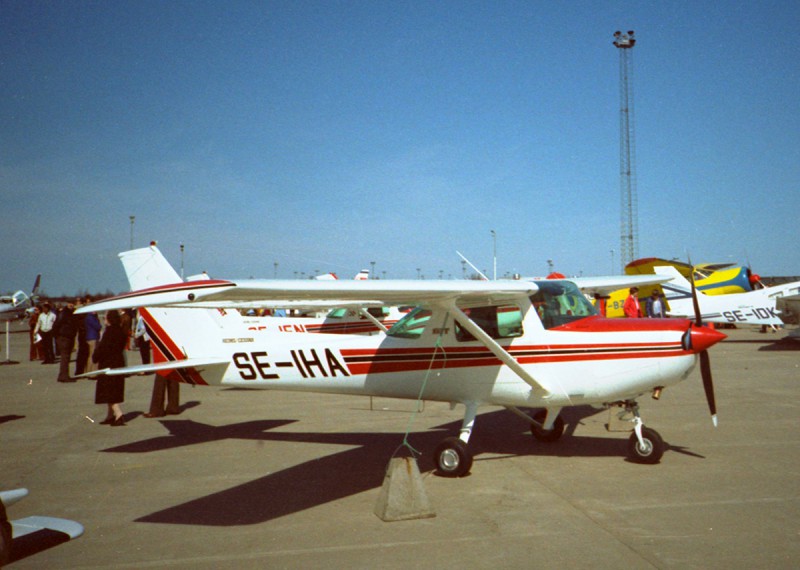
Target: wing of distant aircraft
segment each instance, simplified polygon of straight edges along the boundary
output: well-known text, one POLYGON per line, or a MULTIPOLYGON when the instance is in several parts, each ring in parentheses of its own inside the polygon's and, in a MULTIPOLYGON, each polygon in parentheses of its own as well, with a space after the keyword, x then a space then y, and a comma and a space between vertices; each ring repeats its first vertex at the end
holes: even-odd
POLYGON ((29 491, 24 488, 18 489, 0 492, 0 566, 7 563, 16 561, 56 545, 81 536, 85 530, 81 524, 71 520, 46 516, 33 516, 7 521, 5 507, 9 507, 27 496, 29 491))

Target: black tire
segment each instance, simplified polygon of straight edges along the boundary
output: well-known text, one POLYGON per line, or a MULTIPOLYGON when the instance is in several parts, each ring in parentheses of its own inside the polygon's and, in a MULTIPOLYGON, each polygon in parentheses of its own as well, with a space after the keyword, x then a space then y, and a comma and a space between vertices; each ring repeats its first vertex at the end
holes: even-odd
MULTIPOLYGON (((549 430, 545 430, 538 426, 531 423, 531 433, 538 441, 547 443, 557 441, 563 434, 565 427, 564 421, 559 414, 554 423, 553 428, 549 430)), ((534 413, 533 419, 543 425, 547 414, 546 410, 541 410, 535 414, 534 413)))
POLYGON ((630 460, 638 463, 649 464, 654 464, 658 463, 663 455, 665 448, 664 442, 659 434, 655 430, 644 427, 642 429, 642 436, 645 446, 641 446, 635 432, 630 436, 628 444, 628 456, 630 460))
POLYGON ((455 437, 449 437, 442 441, 437 447, 435 453, 435 459, 438 474, 447 477, 462 477, 469 473, 473 461, 472 454, 468 451, 467 446, 463 441, 455 437))

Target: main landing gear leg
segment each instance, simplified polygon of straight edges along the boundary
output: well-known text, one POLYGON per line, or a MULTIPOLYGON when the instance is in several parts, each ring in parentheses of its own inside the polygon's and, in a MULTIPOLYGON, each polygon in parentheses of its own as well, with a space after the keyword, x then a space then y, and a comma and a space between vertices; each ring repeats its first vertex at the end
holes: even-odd
POLYGON ((663 455, 665 448, 663 440, 659 434, 655 430, 645 427, 639 413, 639 409, 638 404, 634 401, 627 401, 622 403, 628 412, 633 414, 634 433, 630 437, 628 443, 628 456, 631 461, 646 464, 653 464, 658 463, 663 455))
POLYGON ((465 415, 459 437, 450 437, 443 440, 436 449, 435 458, 438 474, 448 477, 462 477, 468 473, 474 460, 468 448, 468 443, 473 429, 478 407, 476 403, 470 401, 466 406, 465 415))

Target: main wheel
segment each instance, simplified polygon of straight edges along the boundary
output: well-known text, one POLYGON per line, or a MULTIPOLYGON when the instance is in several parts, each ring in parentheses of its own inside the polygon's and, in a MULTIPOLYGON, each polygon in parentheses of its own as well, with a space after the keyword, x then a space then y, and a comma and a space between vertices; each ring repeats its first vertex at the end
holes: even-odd
MULTIPOLYGON (((545 430, 537 425, 531 424, 531 433, 538 441, 545 442, 553 442, 558 440, 563 434, 565 426, 563 420, 559 414, 556 419, 553 426, 550 430, 545 430)), ((546 410, 541 410, 535 414, 534 413, 533 419, 540 424, 544 424, 546 418, 547 412, 546 410)))
POLYGON ((665 450, 665 445, 660 435, 655 430, 644 427, 642 429, 642 437, 644 445, 640 444, 635 432, 630 436, 628 444, 628 458, 635 462, 647 464, 654 464, 659 462, 665 450))
POLYGON ((454 437, 449 437, 442 441, 437 447, 435 453, 435 459, 438 472, 440 475, 448 477, 461 477, 467 474, 471 467, 473 459, 464 442, 458 438, 454 437))

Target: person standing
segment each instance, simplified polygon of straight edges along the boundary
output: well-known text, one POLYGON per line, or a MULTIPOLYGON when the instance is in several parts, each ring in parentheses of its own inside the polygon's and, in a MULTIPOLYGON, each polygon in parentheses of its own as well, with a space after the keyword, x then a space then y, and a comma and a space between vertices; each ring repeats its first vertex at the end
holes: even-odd
MULTIPOLYGON (((77 349, 74 375, 79 376, 85 372, 89 356, 88 345, 86 337, 85 315, 75 315, 73 312, 73 318, 75 322, 77 330, 77 349)), ((82 299, 78 298, 75 303, 76 309, 82 307, 82 299)))
POLYGON ((59 373, 57 379, 58 382, 74 382, 69 373, 69 365, 72 352, 74 348, 75 340, 77 333, 77 326, 75 318, 73 314, 75 306, 72 302, 68 302, 66 306, 62 308, 56 320, 53 328, 60 357, 59 373))
POLYGON ((28 319, 30 343, 30 348, 29 357, 30 361, 40 360, 43 358, 41 352, 41 343, 36 340, 36 327, 41 310, 36 305, 31 312, 28 319))
MULTIPOLYGON (((94 351, 97 343, 100 338, 102 327, 101 323, 96 312, 86 313, 84 317, 84 324, 86 331, 86 336, 88 359, 86 370, 88 372, 97 370, 97 366, 92 357, 94 351)), ((88 297, 86 299, 86 304, 90 304, 92 299, 88 297)))
MULTIPOLYGON (((179 394, 180 386, 178 382, 170 380, 156 372, 154 376, 154 382, 149 411, 143 415, 147 418, 156 418, 168 415, 176 415, 180 414, 179 394), (165 407, 165 397, 167 402, 165 407)), ((143 319, 138 316, 135 334, 136 343, 139 348, 143 364, 149 364, 151 356, 150 341, 143 319)))
POLYGON ((34 335, 38 334, 41 338, 41 344, 43 348, 43 360, 42 364, 51 364, 55 363, 55 357, 53 347, 53 329, 56 318, 56 314, 52 312, 50 303, 45 302, 42 308, 42 312, 39 316, 34 333, 34 335))
POLYGON ((666 318, 665 305, 664 301, 661 298, 658 290, 654 290, 651 296, 647 299, 646 306, 646 313, 649 318, 666 318))
POLYGON ((641 314, 640 311, 640 305, 638 297, 638 287, 631 287, 629 290, 629 295, 624 303, 623 310, 626 318, 639 318, 641 314))
MULTIPOLYGON (((108 311, 105 316, 105 327, 102 336, 95 349, 92 358, 100 370, 108 368, 120 368, 125 366, 125 357, 124 353, 128 337, 122 327, 119 313, 115 311, 108 311)), ((124 402, 125 376, 117 376, 101 375, 96 383, 95 404, 107 404, 107 417, 100 423, 113 426, 126 426, 120 404, 124 402)))

